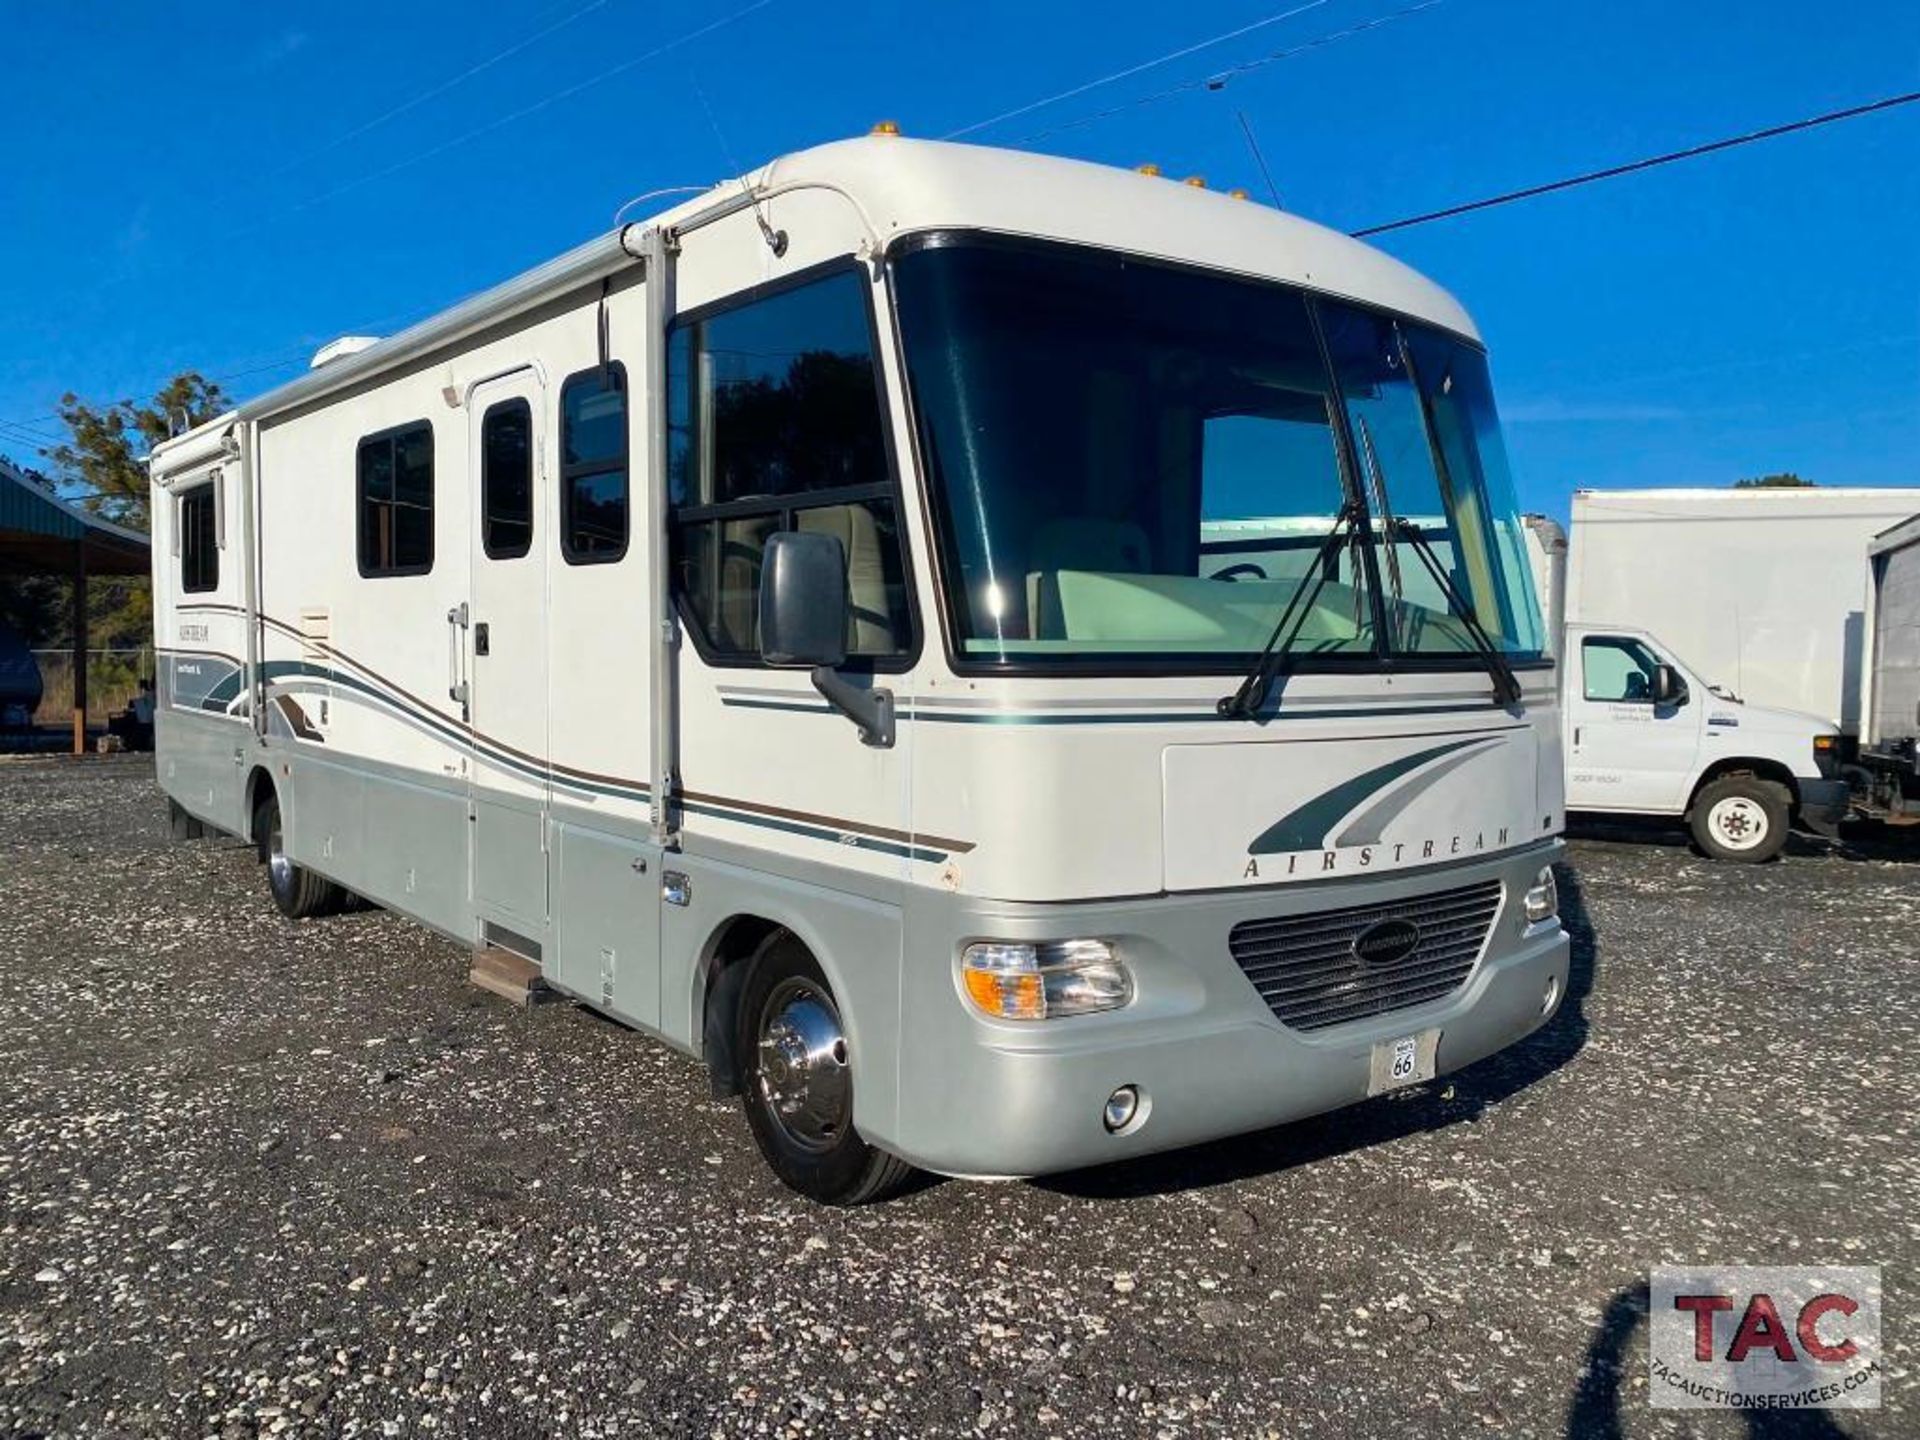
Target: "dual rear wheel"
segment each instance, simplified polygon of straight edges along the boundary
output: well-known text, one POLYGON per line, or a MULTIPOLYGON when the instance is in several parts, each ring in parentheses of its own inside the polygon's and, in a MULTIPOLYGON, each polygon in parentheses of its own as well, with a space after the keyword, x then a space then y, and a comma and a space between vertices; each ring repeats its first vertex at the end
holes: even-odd
POLYGON ((252 830, 259 860, 266 868, 270 891, 277 906, 288 918, 299 919, 322 915, 339 908, 345 898, 345 892, 335 883, 293 862, 286 850, 282 815, 276 793, 270 785, 264 788, 256 804, 252 830))

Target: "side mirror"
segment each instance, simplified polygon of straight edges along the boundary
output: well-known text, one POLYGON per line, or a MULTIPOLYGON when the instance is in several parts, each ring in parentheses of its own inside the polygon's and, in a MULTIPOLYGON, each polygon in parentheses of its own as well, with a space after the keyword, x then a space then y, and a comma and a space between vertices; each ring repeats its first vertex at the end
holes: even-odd
POLYGON ((837 668, 846 662, 845 640, 850 606, 844 550, 838 538, 827 534, 783 531, 768 536, 763 552, 759 606, 760 655, 767 664, 778 667, 837 668))
POLYGON ((1651 689, 1651 699, 1656 706, 1672 706, 1684 704, 1688 697, 1687 688, 1672 665, 1662 663, 1655 666, 1651 689))
POLYGON ((810 668, 813 686, 835 709, 855 723, 865 744, 879 748, 892 747, 895 737, 894 704, 891 690, 854 684, 839 671, 846 661, 846 638, 851 612, 845 551, 839 538, 824 533, 783 531, 768 536, 762 556, 759 616, 761 658, 771 667, 810 668))

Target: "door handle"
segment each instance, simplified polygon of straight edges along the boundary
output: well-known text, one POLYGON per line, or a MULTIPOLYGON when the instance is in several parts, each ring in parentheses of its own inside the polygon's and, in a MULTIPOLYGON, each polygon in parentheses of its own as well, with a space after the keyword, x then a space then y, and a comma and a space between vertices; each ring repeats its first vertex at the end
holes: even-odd
POLYGON ((1575 726, 1573 730, 1573 734, 1572 738, 1574 747, 1578 748, 1581 738, 1581 727, 1575 726))
POLYGON ((450 700, 460 705, 462 722, 470 720, 469 699, 470 691, 462 673, 462 647, 458 633, 468 625, 468 606, 463 602, 447 611, 448 633, 449 683, 448 692, 450 700))
POLYGON ((474 626, 474 649, 476 656, 484 657, 490 655, 490 639, 489 626, 487 622, 477 622, 474 626))

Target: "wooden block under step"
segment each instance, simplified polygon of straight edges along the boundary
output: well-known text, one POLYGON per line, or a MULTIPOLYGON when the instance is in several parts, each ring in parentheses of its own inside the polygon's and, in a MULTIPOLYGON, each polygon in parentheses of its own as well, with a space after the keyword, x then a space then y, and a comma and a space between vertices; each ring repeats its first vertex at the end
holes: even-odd
POLYGON ((520 955, 498 947, 489 946, 474 950, 469 982, 517 1005, 526 1006, 538 1002, 545 989, 539 964, 520 955))

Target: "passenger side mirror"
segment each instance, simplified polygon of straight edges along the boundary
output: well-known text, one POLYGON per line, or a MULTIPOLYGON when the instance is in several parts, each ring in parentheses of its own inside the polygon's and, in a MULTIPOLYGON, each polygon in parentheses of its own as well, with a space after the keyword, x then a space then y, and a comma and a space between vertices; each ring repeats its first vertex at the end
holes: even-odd
POLYGON ((844 552, 837 536, 804 532, 776 532, 768 537, 763 551, 759 611, 760 653, 766 664, 778 667, 838 667, 846 662, 845 644, 850 604, 844 552))
POLYGON ((1672 665, 1662 663, 1655 666, 1651 690, 1651 699, 1656 706, 1677 706, 1685 703, 1688 697, 1687 688, 1672 665))
POLYGON ((851 612, 845 551, 839 537, 818 532, 782 531, 768 536, 762 554, 759 618, 761 658, 771 667, 810 668, 813 686, 835 709, 857 724, 864 744, 879 748, 891 747, 895 739, 894 704, 891 690, 854 684, 839 672, 847 660, 846 639, 851 612))

